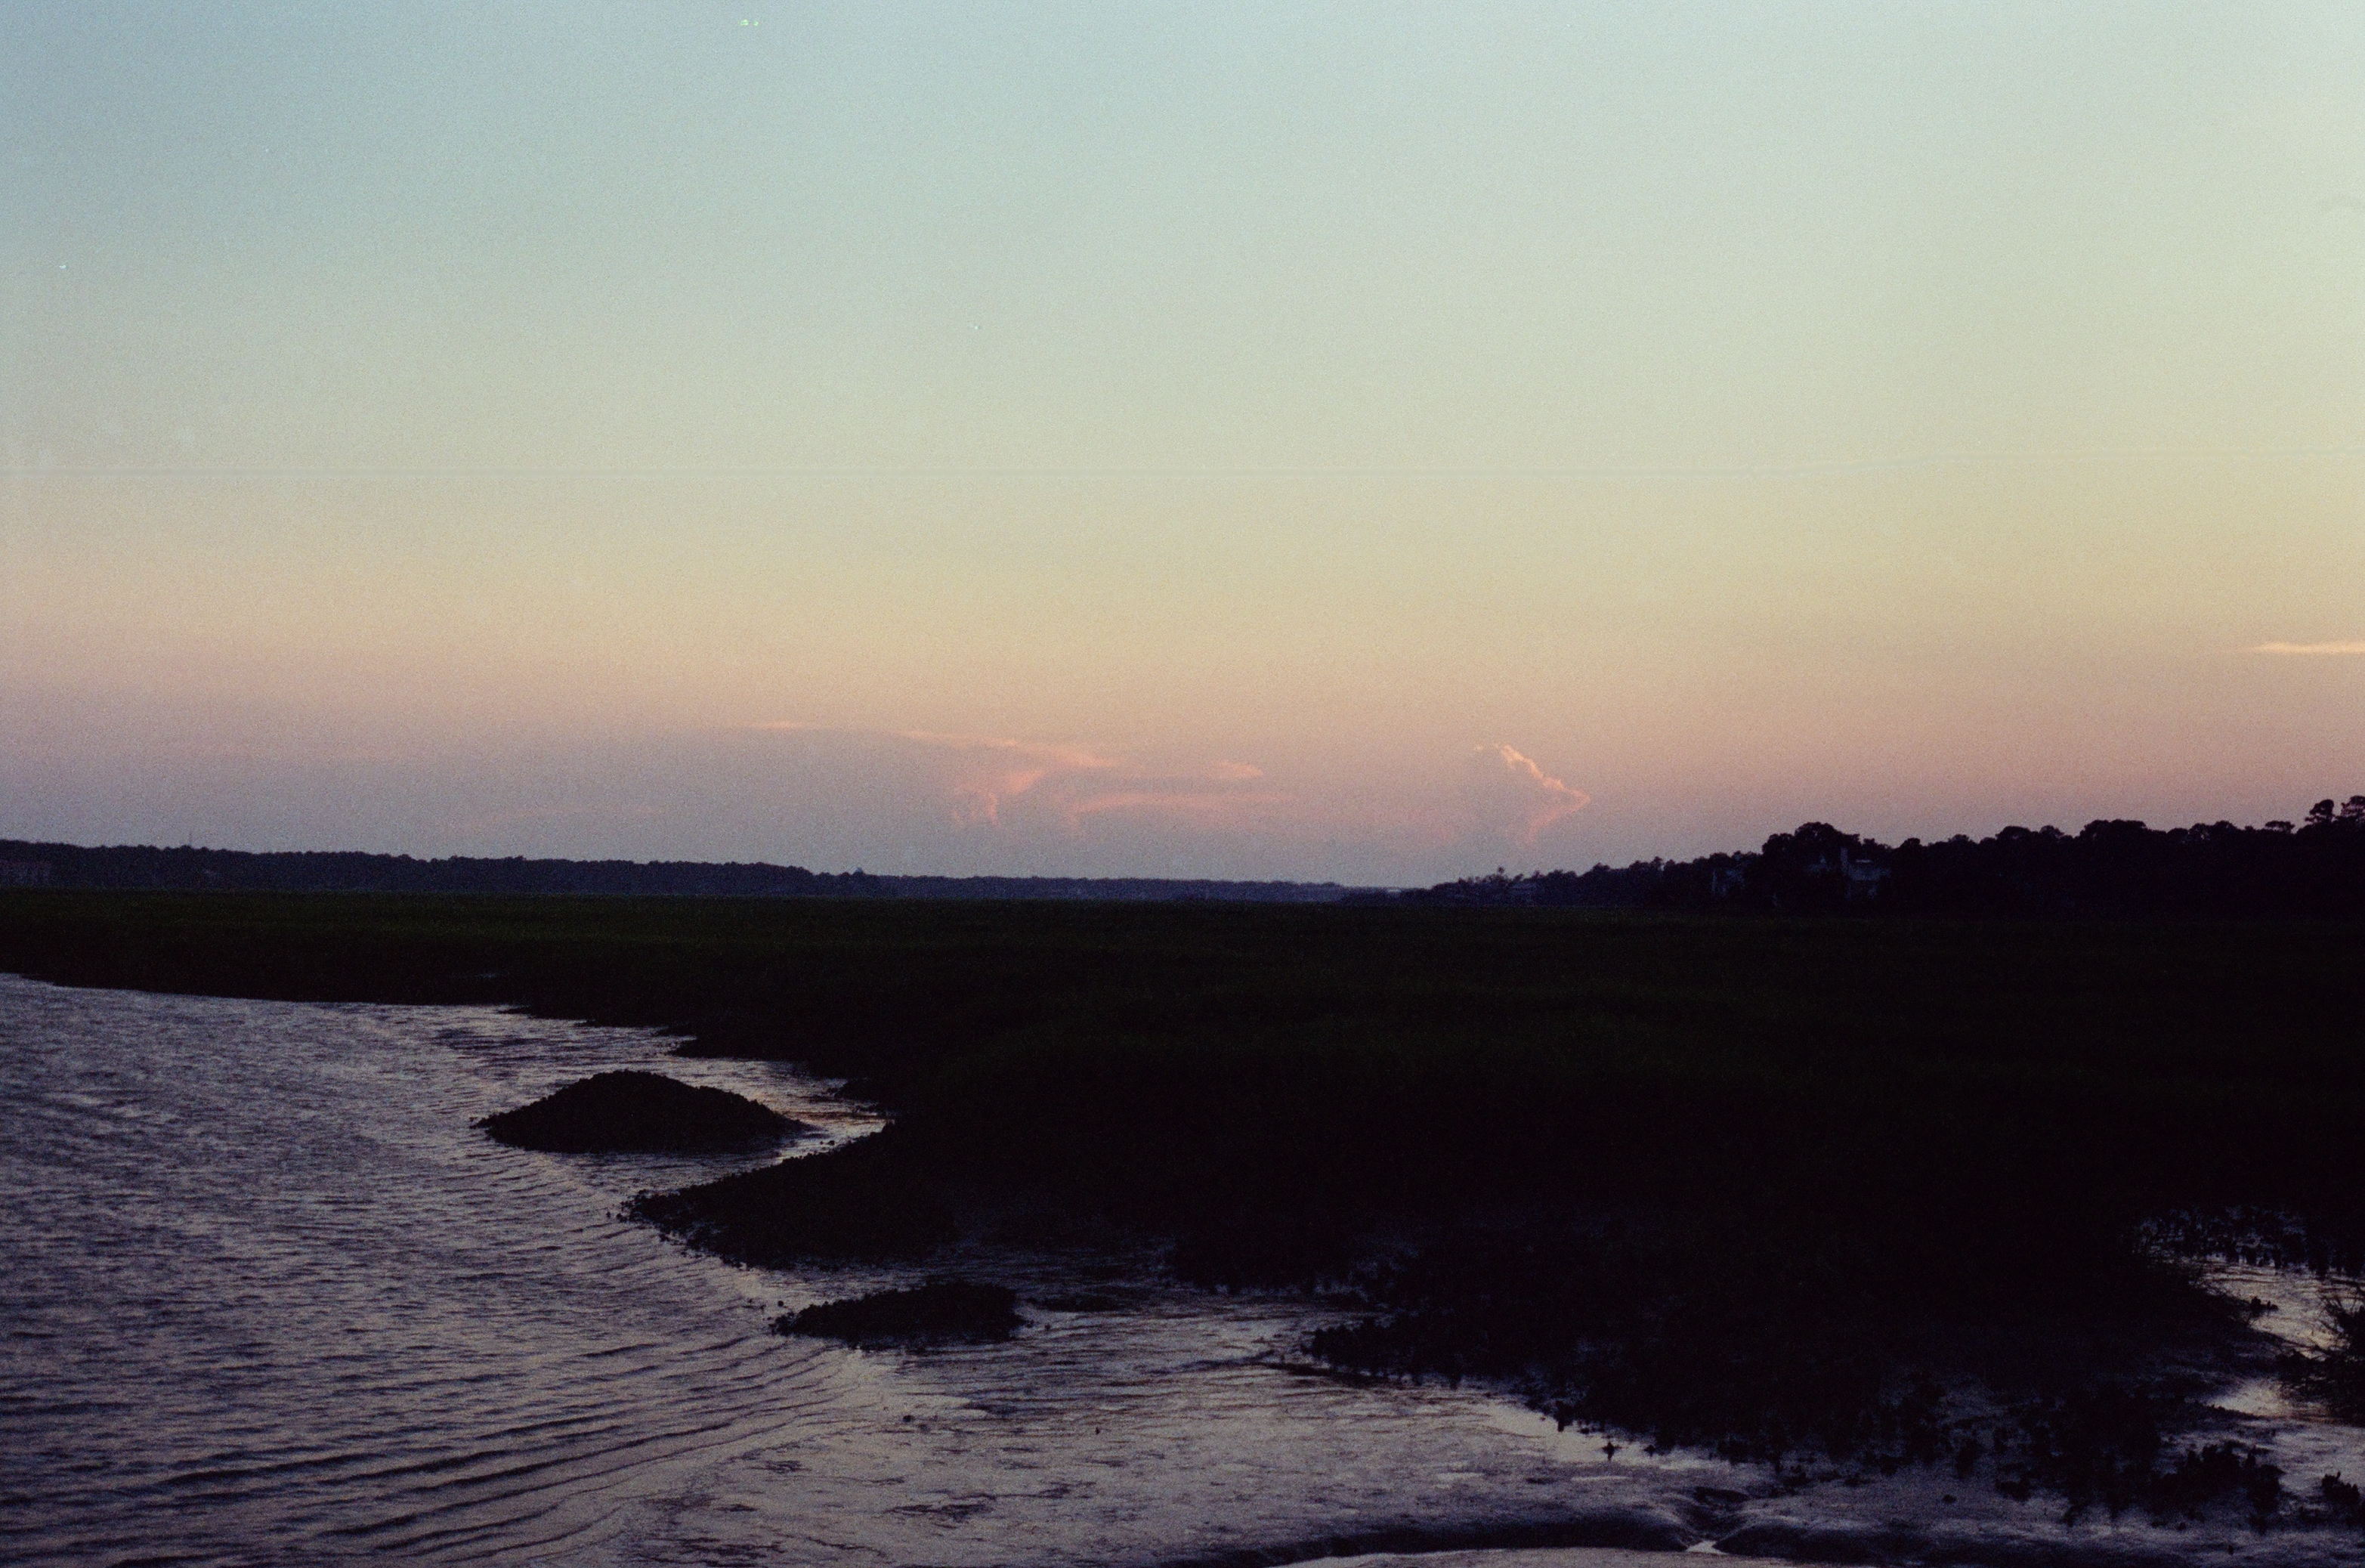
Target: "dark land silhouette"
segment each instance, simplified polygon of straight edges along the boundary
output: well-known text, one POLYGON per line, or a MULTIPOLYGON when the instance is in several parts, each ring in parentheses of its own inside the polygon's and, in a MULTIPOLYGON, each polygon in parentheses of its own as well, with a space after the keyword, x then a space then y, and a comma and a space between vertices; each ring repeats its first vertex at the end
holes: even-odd
MULTIPOLYGON (((2012 834, 1927 851, 1987 872, 2016 855, 2046 875, 2019 886, 2180 889, 2217 854, 2306 899, 2236 904, 2229 917, 2107 918, 2099 901, 1899 919, 1906 855, 1812 827, 1781 837, 1728 879, 1713 913, 1569 907, 1487 880, 1478 895, 1315 905, 800 898, 533 898, 24 890, 0 892, 0 967, 64 982, 311 1000, 512 1003, 548 1015, 678 1029, 686 1053, 798 1060, 892 1111, 887 1130, 845 1148, 640 1201, 637 1213, 689 1243, 745 1262, 943 1265, 956 1244, 1087 1248, 1164 1239, 1171 1273, 1212 1289, 1322 1289, 1339 1315, 1311 1353, 1362 1376, 1495 1378, 1556 1417, 1635 1439, 1790 1463, 1821 1453, 1871 1466, 1953 1465, 1965 1484, 2049 1492, 2078 1506, 2337 1508, 2342 1495, 2182 1436, 2210 1378, 2274 1371, 2276 1355, 2242 1305, 2203 1288, 2191 1260, 2214 1255, 2337 1271, 2365 1258, 2363 924, 2339 915, 2365 826, 2337 807, 2293 829, 2012 834), (1889 857, 1877 891, 1848 897, 1841 853, 1889 857)), ((2358 1361, 2349 1338, 2285 1370, 2300 1394, 2337 1405, 2358 1361)))
POLYGON ((1946 915, 2076 918, 2365 918, 2365 796, 2319 801, 2298 819, 2246 827, 2225 822, 2159 830, 2130 820, 2095 820, 2079 831, 2008 827, 1988 838, 1908 839, 1894 846, 1818 822, 1768 838, 1758 850, 1511 875, 1504 871, 1403 891, 1352 888, 1333 882, 1123 878, 882 876, 757 863, 409 857, 355 852, 250 852, 187 846, 100 846, 0 839, 0 861, 17 885, 73 889, 801 898, 1402 902, 1447 906, 1531 906, 1724 913, 1946 915))
POLYGON ((1590 868, 1479 877, 1380 897, 1436 905, 1503 905, 1743 913, 2011 916, 2071 918, 2365 918, 2365 795, 2320 801, 2298 821, 2244 827, 2225 822, 2159 830, 2134 821, 2097 820, 2073 834, 2053 828, 2010 827, 1987 839, 1908 840, 1894 847, 1818 822, 1768 838, 1759 851, 1590 868))
POLYGON ((253 852, 192 846, 119 846, 95 847, 47 842, 0 840, 0 885, 139 890, 452 893, 499 895, 596 895, 661 897, 769 897, 1182 901, 1320 902, 1339 900, 1352 890, 1335 883, 1137 878, 964 877, 874 875, 862 870, 831 873, 762 863, 451 857, 439 859, 349 851, 253 852))
POLYGON ((1022 1324, 1014 1292, 1002 1285, 940 1278, 909 1289, 879 1291, 857 1297, 821 1304, 774 1319, 773 1331, 785 1335, 833 1338, 855 1345, 895 1344, 916 1345, 1006 1340, 1022 1324))
POLYGON ((555 1152, 603 1152, 631 1150, 700 1150, 783 1139, 811 1129, 746 1097, 722 1090, 687 1085, 660 1074, 636 1070, 606 1071, 566 1086, 527 1105, 489 1116, 477 1123, 494 1140, 512 1147, 555 1152))

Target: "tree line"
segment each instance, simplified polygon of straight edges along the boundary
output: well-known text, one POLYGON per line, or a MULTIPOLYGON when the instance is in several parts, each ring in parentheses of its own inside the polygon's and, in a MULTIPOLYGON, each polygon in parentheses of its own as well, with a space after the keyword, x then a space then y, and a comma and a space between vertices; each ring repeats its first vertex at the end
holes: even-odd
POLYGON ((435 858, 353 851, 253 852, 196 846, 114 846, 102 847, 0 839, 0 867, 38 868, 25 884, 93 890, 461 893, 490 895, 577 895, 1075 900, 1334 902, 1348 890, 1334 883, 1125 878, 945 877, 817 872, 800 866, 760 863, 454 857, 435 858))
POLYGON ((1490 874, 1390 895, 1395 902, 1426 905, 1521 905, 1701 913, 2008 915, 2067 918, 2365 918, 2365 795, 2317 801, 2302 819, 2244 826, 2224 822, 2156 830, 2138 821, 2096 820, 2073 834, 2056 827, 2008 827, 1989 838, 1908 839, 1894 846, 1818 822, 1770 836, 1758 851, 1715 854, 1689 861, 1654 858, 1616 868, 1490 874))

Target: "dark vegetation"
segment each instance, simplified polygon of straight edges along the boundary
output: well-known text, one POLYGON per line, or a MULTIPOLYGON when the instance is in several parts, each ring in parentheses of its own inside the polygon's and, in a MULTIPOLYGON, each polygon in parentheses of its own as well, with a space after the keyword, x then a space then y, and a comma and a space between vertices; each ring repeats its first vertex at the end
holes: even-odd
POLYGON ((1774 1463, 1786 1481, 1804 1484, 1810 1460, 1842 1461, 1862 1473, 1937 1465, 2024 1501, 2041 1490, 2065 1499, 2072 1520, 2091 1508, 2192 1516, 2231 1495, 2263 1520, 2281 1506, 2281 1473, 2233 1443, 2177 1449, 2171 1434, 2199 1417, 2192 1378, 2161 1375, 2158 1352, 2205 1350, 2247 1317, 2239 1305, 2192 1288, 2190 1272, 2165 1260, 2087 1241, 2037 1271, 1998 1277, 1906 1262, 1864 1237, 1802 1228, 1767 1209, 1668 1225, 1599 1224, 1550 1236, 1530 1228, 1454 1239, 1354 1277, 1362 1316, 1317 1332, 1309 1349, 1323 1361, 1373 1376, 1490 1377, 1523 1389, 1530 1404, 1562 1424, 1637 1435, 1653 1453, 1687 1447, 1774 1463))
POLYGON ((1349 890, 1330 883, 1253 882, 1199 879, 877 876, 866 872, 818 873, 801 867, 750 863, 594 861, 455 857, 437 859, 355 852, 250 852, 192 846, 88 846, 0 839, 0 868, 12 868, 47 886, 85 890, 388 892, 510 895, 745 896, 769 897, 1178 900, 1318 902, 1339 900, 1349 890))
POLYGON ((1894 847, 1819 823, 1770 837, 1759 851, 1608 867, 1472 879, 1390 896, 1403 902, 1453 906, 1490 904, 1679 912, 2207 919, 2248 918, 2365 919, 2365 795, 2318 801, 2301 820, 2247 828, 2225 822, 2158 831, 2134 821, 2099 820, 2072 835, 2055 828, 2010 827, 1988 839, 1908 840, 1894 847))
POLYGON ((630 1213, 695 1246, 739 1263, 773 1264, 793 1260, 835 1261, 917 1259, 958 1238, 950 1182, 925 1157, 908 1158, 909 1132, 893 1126, 880 1134, 822 1157, 797 1159, 730 1176, 680 1192, 642 1195, 630 1204, 630 1213))
POLYGON ((1817 822, 1768 838, 1759 850, 1511 876, 1501 873, 1393 893, 1310 883, 1165 879, 877 876, 766 864, 411 857, 349 852, 256 853, 196 847, 103 846, 0 840, 0 862, 59 888, 119 890, 945 899, 1395 902, 1442 906, 1533 906, 1701 913, 1830 913, 2150 919, 2365 919, 2365 796, 2319 801, 2299 820, 2247 827, 2225 822, 2159 830, 2131 820, 2096 820, 2073 835, 2056 828, 2008 827, 1993 836, 1888 845, 1817 822))
POLYGON ((554 1015, 678 1028, 689 1052, 797 1058, 892 1108, 895 1126, 853 1147, 644 1201, 645 1218, 740 1260, 913 1258, 1023 1214, 1173 1237, 1176 1268, 1211 1285, 1348 1288, 1356 1302, 1316 1348, 1340 1366, 1382 1376, 1499 1376, 1573 1422, 1768 1458, 1959 1465, 1992 1483, 2148 1506, 2242 1466, 2171 1440, 2188 1389, 2146 1372, 2146 1346, 2240 1348, 2241 1316, 2148 1256, 2144 1238, 2171 1233, 2199 1249, 2354 1264, 2365 1198, 2355 1178, 2365 1103, 2365 930, 2332 922, 2079 922, 1712 918, 1486 908, 143 895, 0 893, 0 967, 72 982, 291 998, 514 1002, 554 1015), (1979 1413, 1939 1394, 1961 1373, 1992 1391, 1979 1413))
POLYGON ((2331 1342, 2322 1350, 2294 1353, 2286 1360, 2284 1372, 2291 1383, 2314 1395, 2348 1420, 2365 1423, 2365 1294, 2353 1290, 2327 1293, 2325 1306, 2331 1342))
MULTIPOLYGON (((1638 1434, 1655 1451, 1700 1447, 1739 1461, 1819 1455, 1858 1459, 1885 1472, 1957 1458, 1975 1428, 1946 1412, 1946 1386, 1970 1375, 2025 1395, 2054 1368, 2016 1362, 2024 1338, 2094 1331, 2090 1310, 2145 1324, 2154 1340, 2192 1340, 2238 1319, 2232 1306, 2190 1290, 2181 1271, 2117 1249, 2081 1249, 2008 1277, 1981 1278, 1942 1262, 1900 1258, 1874 1238, 1747 1205, 1672 1226, 1662 1217, 1542 1231, 1531 1225, 1453 1238, 1406 1259, 1360 1271, 1352 1288, 1366 1315, 1316 1334, 1311 1350, 1332 1363, 1379 1375, 1493 1378, 1525 1384, 1533 1404, 1560 1421, 1638 1434), (1927 1293, 1939 1278, 1950 1288, 1937 1300, 1927 1293)), ((2081 1345, 2081 1370, 2124 1372, 2124 1347, 2081 1345)))
POLYGON ((912 1289, 880 1291, 855 1298, 818 1305, 776 1319, 771 1327, 779 1334, 832 1338, 857 1345, 924 1345, 960 1342, 991 1342, 1007 1339, 1021 1325, 1014 1292, 1002 1286, 956 1280, 934 1280, 912 1289))
POLYGON ((569 1085, 527 1105, 482 1119, 478 1124, 496 1141, 517 1148, 556 1152, 712 1149, 781 1139, 806 1129, 798 1123, 754 1101, 723 1090, 689 1086, 655 1072, 622 1070, 603 1072, 569 1085))

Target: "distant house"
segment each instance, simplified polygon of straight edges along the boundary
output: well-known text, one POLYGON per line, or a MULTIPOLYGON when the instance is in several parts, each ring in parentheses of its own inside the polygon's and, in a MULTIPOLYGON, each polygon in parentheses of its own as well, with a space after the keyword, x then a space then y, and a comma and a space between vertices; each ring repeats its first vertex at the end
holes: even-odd
POLYGON ((1837 878, 1841 880, 1843 898, 1849 902, 1869 901, 1877 898, 1882 885, 1890 874, 1889 868, 1857 854, 1843 845, 1834 857, 1822 853, 1804 868, 1810 878, 1837 878))
POLYGON ((1712 897, 1721 899, 1733 896, 1740 893, 1746 888, 1747 868, 1743 866, 1712 868, 1709 877, 1709 890, 1712 897))
POLYGON ((1839 871, 1844 881, 1844 897, 1851 901, 1877 899, 1882 884, 1890 875, 1890 868, 1853 855, 1844 846, 1839 855, 1839 871))
POLYGON ((0 861, 0 887, 43 887, 52 885, 52 867, 48 862, 23 860, 0 861))

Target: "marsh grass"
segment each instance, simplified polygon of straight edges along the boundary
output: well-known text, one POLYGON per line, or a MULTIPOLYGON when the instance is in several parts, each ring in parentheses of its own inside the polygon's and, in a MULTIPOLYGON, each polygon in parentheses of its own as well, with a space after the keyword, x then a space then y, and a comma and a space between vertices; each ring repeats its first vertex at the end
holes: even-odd
POLYGON ((2340 1417, 2352 1422, 2365 1422, 2365 1287, 2350 1284, 2326 1284, 2321 1303, 2328 1341, 2320 1349, 2294 1350, 2286 1356, 2281 1368, 2286 1381, 2301 1393, 2317 1400, 2340 1417))

